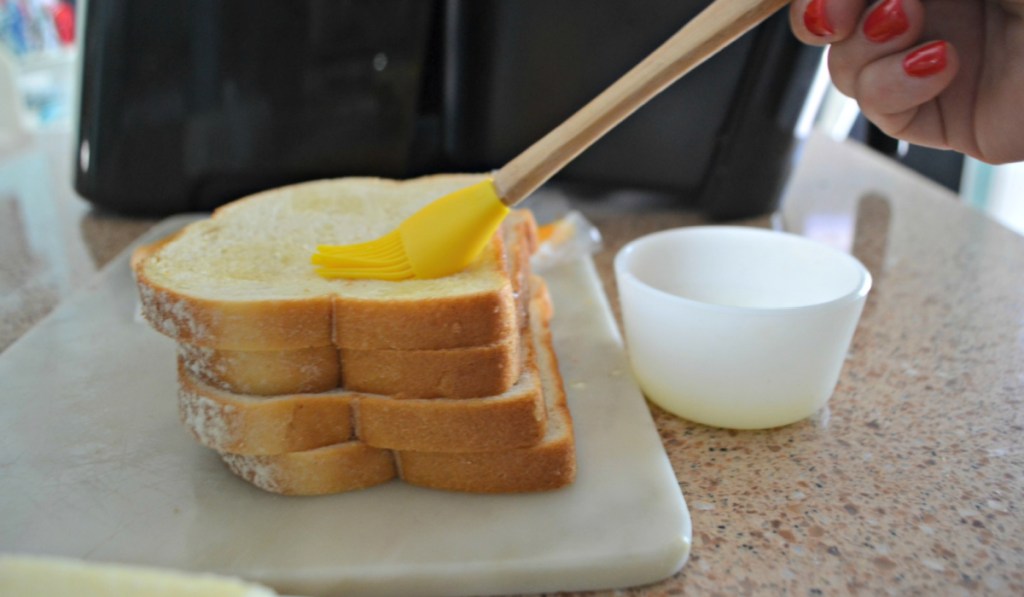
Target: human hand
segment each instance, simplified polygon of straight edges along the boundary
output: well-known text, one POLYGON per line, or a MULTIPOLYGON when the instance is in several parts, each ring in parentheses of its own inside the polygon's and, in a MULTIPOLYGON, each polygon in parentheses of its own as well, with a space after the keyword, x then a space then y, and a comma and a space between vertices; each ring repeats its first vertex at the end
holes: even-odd
POLYGON ((833 82, 839 91, 857 100, 864 115, 889 135, 918 145, 956 150, 986 162, 998 163, 1024 160, 1024 0, 879 0, 869 5, 867 0, 795 0, 790 8, 790 23, 796 36, 806 43, 816 45, 831 44, 827 61, 833 82))

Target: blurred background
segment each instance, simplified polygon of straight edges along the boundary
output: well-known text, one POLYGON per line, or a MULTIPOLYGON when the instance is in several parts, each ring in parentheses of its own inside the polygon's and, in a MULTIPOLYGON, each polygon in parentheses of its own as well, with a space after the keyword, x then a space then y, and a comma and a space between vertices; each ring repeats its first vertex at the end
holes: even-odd
MULTIPOLYGON (((437 171, 479 171, 498 167, 571 114, 646 55, 707 4, 708 0, 294 0, 0 0, 0 263, 0 351, 161 217, 180 212, 203 211, 262 188, 315 178, 354 175, 405 177, 437 171)), ((781 12, 678 82, 581 155, 554 182, 577 200, 592 201, 627 196, 630 210, 656 205, 694 210, 710 220, 727 221, 774 213, 807 139, 815 135, 859 145, 917 172, 922 181, 949 189, 953 197, 1024 234, 1024 164, 989 166, 956 154, 900 144, 874 129, 828 81, 821 50, 796 43, 781 12)))
MULTIPOLYGON (((67 152, 74 195, 120 214, 152 216, 208 209, 239 196, 271 186, 326 176, 363 175, 406 177, 429 172, 496 168, 581 106, 706 5, 706 0, 644 0, 644 11, 612 0, 419 0, 256 2, 169 0, 161 2, 58 0, 0 0, 0 152, 39 141, 67 152)), ((813 131, 862 143, 959 194, 962 199, 1019 231, 1024 231, 1020 165, 991 167, 954 153, 909 146, 886 137, 861 117, 855 104, 832 89, 822 64, 823 52, 796 44, 781 13, 678 83, 581 156, 557 178, 584 196, 615 187, 646 188, 722 221, 775 210, 793 160, 798 159, 802 140, 813 131)))

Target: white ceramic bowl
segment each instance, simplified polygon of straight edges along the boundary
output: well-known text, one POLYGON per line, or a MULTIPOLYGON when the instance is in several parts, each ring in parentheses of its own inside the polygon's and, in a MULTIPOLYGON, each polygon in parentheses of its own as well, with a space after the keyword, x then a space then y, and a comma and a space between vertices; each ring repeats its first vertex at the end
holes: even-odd
POLYGON ((871 275, 859 261, 848 254, 796 235, 754 228, 726 226, 702 226, 658 232, 629 243, 616 255, 615 266, 627 347, 635 376, 648 399, 680 417, 712 426, 740 429, 770 428, 798 421, 818 411, 833 393, 871 284, 871 275))

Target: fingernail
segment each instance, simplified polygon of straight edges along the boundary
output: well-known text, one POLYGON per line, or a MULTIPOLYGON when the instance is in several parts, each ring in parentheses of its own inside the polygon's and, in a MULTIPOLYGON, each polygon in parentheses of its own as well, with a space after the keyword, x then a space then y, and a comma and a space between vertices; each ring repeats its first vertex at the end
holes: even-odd
POLYGON ((945 69, 947 65, 947 43, 943 41, 935 41, 920 47, 906 56, 903 61, 903 70, 912 77, 925 77, 937 74, 945 69))
POLYGON ((909 27, 909 22, 903 8, 902 0, 885 0, 871 11, 865 21, 863 28, 865 36, 871 41, 877 43, 883 43, 907 31, 909 27))
POLYGON ((825 8, 824 0, 812 0, 807 6, 804 13, 804 23, 806 28, 813 34, 820 37, 824 37, 834 33, 834 29, 829 21, 825 8))

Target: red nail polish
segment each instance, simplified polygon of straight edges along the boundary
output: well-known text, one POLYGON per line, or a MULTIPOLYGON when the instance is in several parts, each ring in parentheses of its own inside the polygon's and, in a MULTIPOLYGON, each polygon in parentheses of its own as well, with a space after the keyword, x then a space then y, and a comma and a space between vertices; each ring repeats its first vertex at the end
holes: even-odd
POLYGON ((863 30, 866 37, 871 41, 877 43, 883 43, 907 31, 909 27, 909 22, 902 5, 902 0, 885 0, 870 12, 864 23, 863 30))
POLYGON ((824 0, 812 0, 807 6, 804 13, 804 23, 806 28, 813 34, 820 37, 824 37, 834 33, 834 29, 829 21, 825 8, 824 0))
POLYGON ((947 43, 943 41, 935 41, 920 47, 906 56, 903 61, 903 70, 912 77, 925 77, 937 74, 945 69, 947 65, 947 43))

